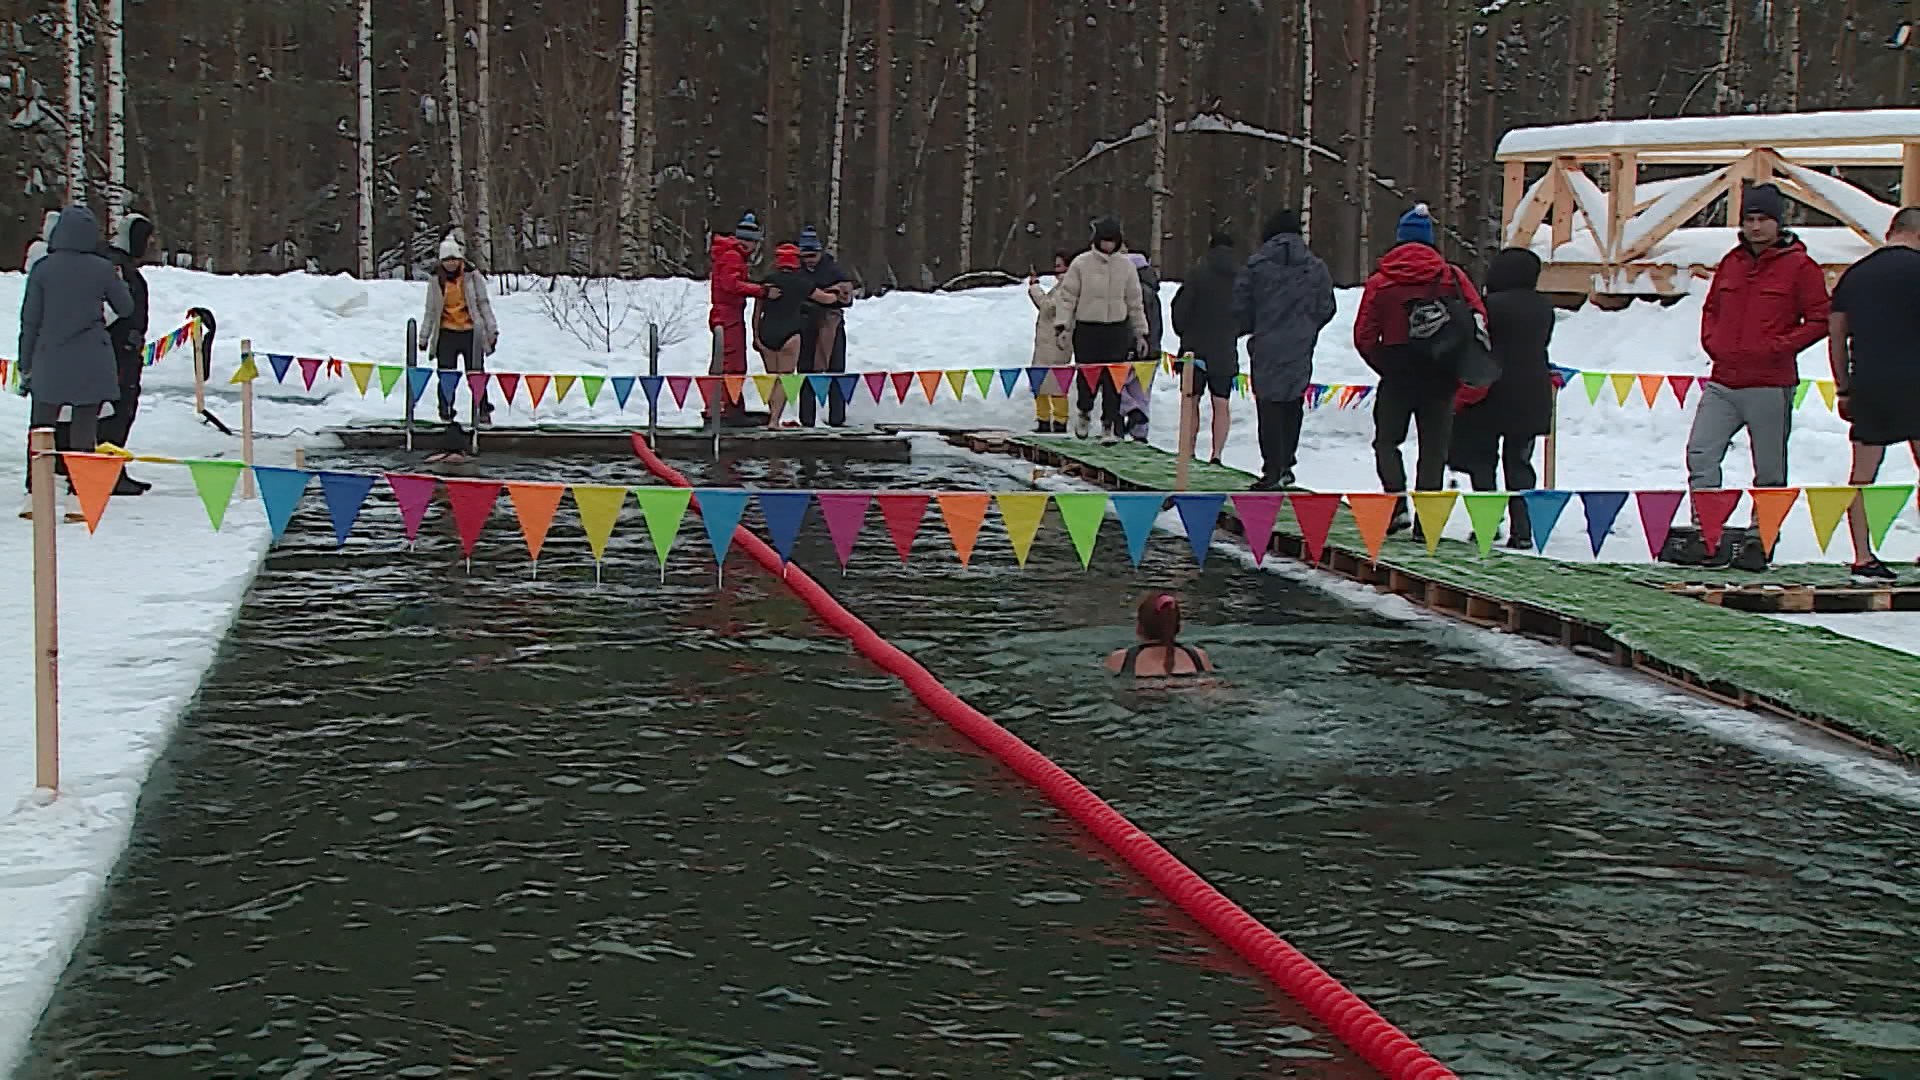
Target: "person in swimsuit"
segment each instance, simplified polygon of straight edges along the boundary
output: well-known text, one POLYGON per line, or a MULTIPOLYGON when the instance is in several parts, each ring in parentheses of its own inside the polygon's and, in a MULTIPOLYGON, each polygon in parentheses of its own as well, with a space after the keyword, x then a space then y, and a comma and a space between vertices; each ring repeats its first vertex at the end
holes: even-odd
POLYGON ((1167 593, 1154 593, 1144 597, 1137 609, 1136 630, 1141 643, 1127 649, 1116 650, 1107 658, 1106 667, 1117 674, 1141 677, 1187 676, 1211 673, 1216 670, 1205 650, 1179 643, 1178 636, 1183 622, 1178 599, 1167 593))
MULTIPOLYGON (((756 300, 755 321, 756 346, 762 357, 766 372, 771 375, 791 374, 797 371, 802 332, 809 317, 805 306, 812 289, 811 278, 802 271, 799 251, 793 244, 782 244, 775 251, 775 271, 767 281, 769 298, 756 300)), ((770 394, 768 428, 779 430, 786 402, 785 389, 776 382, 770 394)))

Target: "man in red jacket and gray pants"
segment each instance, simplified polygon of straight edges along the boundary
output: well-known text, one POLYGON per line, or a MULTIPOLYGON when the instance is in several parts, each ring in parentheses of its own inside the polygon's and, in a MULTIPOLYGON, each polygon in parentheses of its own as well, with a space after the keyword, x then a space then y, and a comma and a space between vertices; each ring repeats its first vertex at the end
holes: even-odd
MULTIPOLYGON (((1744 192, 1741 244, 1723 258, 1715 273, 1702 314, 1702 344, 1712 362, 1685 451, 1692 490, 1719 490, 1723 487, 1722 462, 1736 433, 1746 429, 1751 446, 1755 488, 1783 488, 1788 482, 1788 447, 1800 352, 1827 337, 1830 300, 1822 268, 1808 255, 1805 245, 1783 227, 1784 201, 1778 188, 1768 183, 1744 192)), ((1662 553, 1663 560, 1684 564, 1737 562, 1741 569, 1765 569, 1766 555, 1761 545, 1729 532, 1716 551, 1708 552, 1699 535, 1678 529, 1662 553)))

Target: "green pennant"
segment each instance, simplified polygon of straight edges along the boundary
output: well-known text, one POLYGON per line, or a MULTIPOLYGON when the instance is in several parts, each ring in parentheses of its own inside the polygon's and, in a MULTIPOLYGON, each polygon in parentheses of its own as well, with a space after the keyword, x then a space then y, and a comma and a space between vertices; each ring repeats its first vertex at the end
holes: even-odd
POLYGON ((798 402, 801 396, 804 379, 803 375, 790 373, 777 376, 785 396, 786 401, 790 404, 798 402))
POLYGON ((1877 549, 1882 545, 1891 526, 1912 498, 1915 488, 1911 485, 1873 485, 1862 488, 1860 493, 1865 509, 1873 548, 1877 549))
POLYGON ((597 403, 597 399, 605 382, 605 377, 596 375, 581 375, 579 381, 588 404, 592 406, 597 403))
POLYGON ((1054 493, 1053 501, 1079 555, 1084 569, 1089 566, 1092 551, 1108 505, 1108 494, 1104 492, 1054 493))
POLYGON ((983 399, 991 396, 991 387, 996 374, 995 369, 983 368, 972 369, 972 374, 983 399))
POLYGON ((662 570, 676 538, 691 499, 691 490, 681 488, 639 487, 634 489, 636 499, 642 511, 649 535, 662 570))
POLYGON ((1803 379, 1797 384, 1793 400, 1793 409, 1797 411, 1801 406, 1814 384, 1812 380, 1803 379))
POLYGON ((1581 373, 1585 391, 1591 405, 1597 405, 1600 393, 1607 383, 1607 373, 1603 372, 1586 371, 1581 373))
POLYGON ((1505 492, 1464 494, 1462 498, 1471 522, 1473 535, 1483 557, 1490 554, 1495 535, 1509 505, 1510 496, 1505 492))
POLYGON ((220 531, 237 481, 245 466, 243 462, 220 460, 189 460, 188 464, 192 478, 215 531, 220 531))
POLYGON ((380 385, 383 397, 390 397, 403 374, 403 368, 395 365, 388 365, 382 364, 377 367, 380 385))

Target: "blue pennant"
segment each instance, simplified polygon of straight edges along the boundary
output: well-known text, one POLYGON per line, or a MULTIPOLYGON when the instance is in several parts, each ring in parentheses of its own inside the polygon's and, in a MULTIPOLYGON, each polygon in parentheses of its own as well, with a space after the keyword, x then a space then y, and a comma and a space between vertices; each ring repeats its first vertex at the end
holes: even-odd
POLYGON ((1026 372, 1030 391, 1036 395, 1042 393, 1041 389, 1051 374, 1051 369, 1047 367, 1027 367, 1026 372))
POLYGON ((831 377, 823 374, 810 374, 805 377, 806 389, 810 391, 815 401, 822 402, 826 401, 831 388, 831 377))
POLYGON ((1162 494, 1118 493, 1111 496, 1110 503, 1122 526, 1132 564, 1137 567, 1142 560, 1156 521, 1164 506, 1166 496, 1162 494))
POLYGON ((736 528, 744 511, 748 495, 744 491, 712 490, 701 489, 697 495, 697 504, 717 564, 724 562, 736 528))
POLYGON ((757 497, 766 525, 769 537, 783 562, 788 561, 813 498, 812 492, 759 492, 757 497))
POLYGON ((639 378, 639 382, 647 399, 650 409, 657 409, 659 397, 664 383, 664 378, 660 376, 645 376, 639 378))
POLYGON ((1174 494, 1171 499, 1183 523, 1197 564, 1204 565, 1218 518, 1227 498, 1225 494, 1174 494))
POLYGON ((277 383, 283 383, 294 359, 291 355, 268 354, 267 358, 275 374, 277 383))
POLYGON ((610 380, 620 409, 624 411, 627 407, 629 399, 636 382, 636 378, 632 376, 612 376, 610 380))
POLYGON ((1008 368, 998 370, 998 376, 1004 393, 1008 398, 1013 395, 1021 375, 1021 368, 1008 368))
POLYGON ((281 538, 307 487, 313 474, 303 470, 256 466, 253 469, 270 525, 272 538, 276 541, 281 538))
POLYGON ((1593 554, 1597 557, 1618 516, 1629 499, 1628 492, 1608 492, 1582 492, 1581 497, 1585 513, 1588 536, 1593 554))
POLYGON ((407 369, 410 396, 413 402, 418 404, 431 380, 433 373, 431 369, 416 367, 407 369))
POLYGON ((456 398, 462 375, 458 370, 450 369, 437 372, 439 385, 438 389, 441 402, 451 402, 456 398))
POLYGON ((373 475, 330 472, 321 472, 318 478, 338 544, 343 547, 376 480, 373 475))
POLYGON ((839 374, 832 377, 832 381, 836 395, 842 403, 850 404, 857 391, 861 377, 853 374, 839 374))
POLYGON ((1522 497, 1528 512, 1536 552, 1543 552, 1552 532, 1571 498, 1571 492, 1552 490, 1532 490, 1523 493, 1522 497))

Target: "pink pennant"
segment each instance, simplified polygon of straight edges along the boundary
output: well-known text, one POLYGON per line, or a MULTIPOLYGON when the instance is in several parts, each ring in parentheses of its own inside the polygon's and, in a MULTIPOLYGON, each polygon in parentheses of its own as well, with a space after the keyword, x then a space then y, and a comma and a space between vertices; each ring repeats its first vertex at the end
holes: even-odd
POLYGON ((464 557, 471 558, 474 548, 502 488, 499 482, 486 480, 450 478, 446 481, 448 496, 464 557))
POLYGON ((495 375, 495 380, 508 404, 512 404, 521 381, 521 376, 517 373, 502 372, 495 375))
POLYGON ((485 394, 489 375, 485 371, 467 372, 467 380, 471 395, 477 400, 482 398, 485 394))
POLYGON ((915 379, 914 372, 893 372, 890 377, 896 394, 896 401, 903 404, 907 394, 915 379))
POLYGON ((1067 365, 1049 367, 1049 376, 1052 381, 1052 388, 1050 392, 1057 396, 1069 395, 1072 391, 1074 379, 1078 368, 1067 365))
POLYGON ((1650 556, 1657 559, 1668 538, 1674 516, 1686 496, 1684 492, 1674 491, 1646 491, 1636 493, 1636 500, 1646 537, 1650 556))
POLYGON ((882 397, 887 381, 887 374, 883 372, 868 372, 863 375, 865 384, 872 397, 874 403, 878 404, 882 401, 882 397))
POLYGON ((322 365, 324 361, 320 358, 300 357, 297 361, 301 370, 305 388, 311 390, 322 365))
POLYGON ((1678 404, 1684 407, 1689 392, 1696 383, 1696 377, 1691 375, 1669 375, 1667 378, 1668 384, 1678 404))
POLYGON ((692 385, 692 377, 683 375, 668 375, 665 380, 677 407, 684 407, 688 393, 692 385))
POLYGON ((429 476, 388 473, 386 479, 400 508, 408 542, 412 543, 417 537, 438 482, 436 478, 429 476))
POLYGON ((1233 507, 1243 526, 1243 531, 1257 566, 1263 564, 1271 542, 1271 534, 1286 497, 1278 493, 1270 494, 1239 493, 1232 496, 1233 507))
POLYGON ((823 492, 815 495, 842 568, 846 567, 860 534, 871 498, 871 492, 823 492))
POLYGON ((1738 489, 1717 491, 1701 490, 1690 492, 1694 514, 1699 519, 1700 533, 1709 553, 1716 552, 1720 545, 1726 521, 1730 518, 1743 495, 1738 489))
POLYGON ((1335 516, 1342 502, 1340 494, 1307 494, 1295 493, 1288 496, 1298 522, 1310 560, 1316 563, 1320 562, 1335 516))
POLYGON ((875 496, 890 535, 903 565, 908 561, 910 549, 916 538, 931 498, 925 493, 882 493, 875 496))

